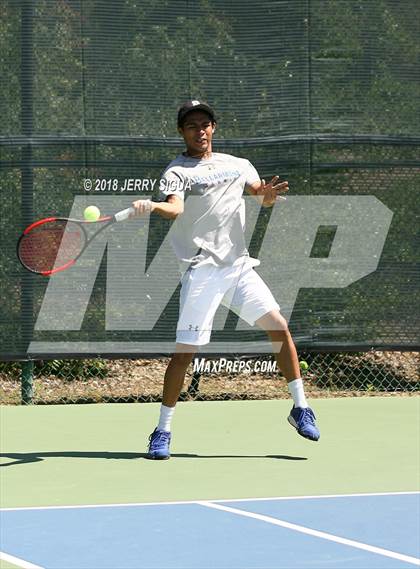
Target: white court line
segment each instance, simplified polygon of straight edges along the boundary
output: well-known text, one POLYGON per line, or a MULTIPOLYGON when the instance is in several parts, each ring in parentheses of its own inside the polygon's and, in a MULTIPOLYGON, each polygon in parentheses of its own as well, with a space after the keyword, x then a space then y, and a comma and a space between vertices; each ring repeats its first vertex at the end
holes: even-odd
POLYGON ((274 497, 250 498, 240 499, 242 498, 215 500, 208 500, 208 501, 220 503, 229 502, 239 502, 262 501, 266 501, 301 500, 324 499, 344 498, 363 497, 388 496, 411 495, 420 495, 420 491, 402 491, 398 492, 386 492, 364 493, 338 494, 320 495, 290 496, 274 497))
POLYGON ((420 566, 420 559, 402 554, 389 550, 373 546, 360 542, 344 538, 328 533, 316 530, 268 516, 242 510, 210 502, 205 501, 197 503, 205 507, 211 508, 238 515, 258 520, 302 533, 308 535, 370 552, 420 566))
POLYGON ((16 557, 6 553, 0 551, 0 560, 2 560, 8 562, 17 566, 23 569, 44 569, 43 567, 39 566, 16 557))
POLYGON ((0 512, 13 511, 51 510, 60 509, 74 509, 97 508, 130 507, 168 505, 179 505, 192 504, 210 501, 213 503, 235 502, 266 501, 295 500, 318 499, 343 498, 360 497, 383 496, 416 495, 420 495, 420 491, 399 491, 394 492, 359 493, 345 494, 313 495, 285 496, 252 498, 238 498, 230 499, 226 498, 220 499, 214 499, 174 501, 147 502, 131 503, 90 504, 74 505, 41 506, 19 507, 12 507, 0 508, 0 512))

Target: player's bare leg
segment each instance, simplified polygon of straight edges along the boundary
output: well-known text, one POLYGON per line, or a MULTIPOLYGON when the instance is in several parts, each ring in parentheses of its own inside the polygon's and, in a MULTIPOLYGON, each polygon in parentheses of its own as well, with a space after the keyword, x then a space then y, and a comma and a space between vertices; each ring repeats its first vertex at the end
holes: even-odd
POLYGON ((294 406, 288 420, 297 430, 302 436, 311 440, 318 440, 320 435, 315 423, 315 417, 312 410, 308 407, 304 391, 297 352, 286 321, 276 309, 266 314, 255 322, 257 325, 266 331, 273 345, 273 352, 279 367, 288 382, 288 388, 294 402, 294 406))
POLYGON ((283 316, 278 311, 273 310, 256 321, 255 323, 267 333, 273 345, 274 354, 278 365, 288 382, 292 381, 300 377, 300 370, 298 357, 295 345, 289 331, 287 323, 283 316))
POLYGON ((175 352, 169 363, 165 373, 162 404, 168 407, 174 407, 177 402, 183 386, 187 369, 191 362, 198 347, 184 344, 176 344, 175 352))

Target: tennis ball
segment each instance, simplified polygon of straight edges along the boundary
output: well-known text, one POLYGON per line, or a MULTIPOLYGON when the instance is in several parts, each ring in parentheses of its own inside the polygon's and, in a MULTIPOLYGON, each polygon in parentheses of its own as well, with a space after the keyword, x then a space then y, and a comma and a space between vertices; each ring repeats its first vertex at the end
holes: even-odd
POLYGON ((100 210, 95 206, 88 206, 84 211, 84 219, 87 221, 97 221, 100 217, 100 210))
POLYGON ((306 371, 309 367, 308 363, 305 361, 303 360, 299 362, 300 368, 302 370, 306 371))

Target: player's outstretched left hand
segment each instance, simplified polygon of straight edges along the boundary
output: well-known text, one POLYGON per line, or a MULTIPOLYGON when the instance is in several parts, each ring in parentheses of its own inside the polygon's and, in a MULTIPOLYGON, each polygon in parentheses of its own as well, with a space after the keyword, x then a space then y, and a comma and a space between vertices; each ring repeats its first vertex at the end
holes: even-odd
POLYGON ((266 207, 272 206, 275 202, 278 196, 285 199, 281 194, 286 193, 289 189, 288 181, 279 182, 279 176, 274 176, 270 182, 266 183, 264 179, 261 180, 261 184, 259 189, 257 190, 256 195, 263 195, 264 197, 262 205, 266 207))

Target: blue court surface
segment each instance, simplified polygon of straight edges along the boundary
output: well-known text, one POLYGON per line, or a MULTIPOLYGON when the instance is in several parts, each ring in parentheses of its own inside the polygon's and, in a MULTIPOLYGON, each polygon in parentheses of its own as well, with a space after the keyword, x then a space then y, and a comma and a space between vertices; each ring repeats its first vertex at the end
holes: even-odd
POLYGON ((187 568, 195 569, 220 568, 289 568, 400 568, 420 565, 420 492, 304 497, 158 503, 142 504, 3 509, 0 513, 1 528, 0 539, 2 552, 0 558, 22 568, 70 569, 187 568))

